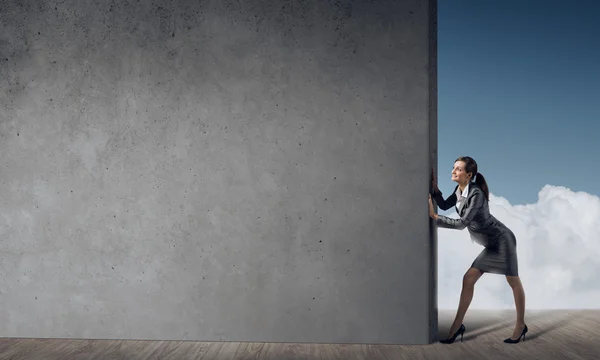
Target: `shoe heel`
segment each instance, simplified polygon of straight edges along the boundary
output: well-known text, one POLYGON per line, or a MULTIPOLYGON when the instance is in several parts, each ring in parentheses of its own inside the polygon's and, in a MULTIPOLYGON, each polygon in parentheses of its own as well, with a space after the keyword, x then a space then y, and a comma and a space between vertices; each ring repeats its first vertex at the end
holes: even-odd
POLYGON ((458 336, 459 334, 461 338, 461 342, 463 342, 463 335, 465 331, 465 328, 463 324, 461 324, 461 327, 456 331, 452 337, 446 339, 440 340, 440 343, 445 344, 449 344, 454 343, 458 336))
POLYGON ((524 343, 525 339, 525 336, 528 331, 528 328, 526 324, 522 332, 519 337, 515 340, 511 339, 513 338, 508 338, 504 340, 505 343, 514 344, 519 343, 521 340, 521 338, 524 343))

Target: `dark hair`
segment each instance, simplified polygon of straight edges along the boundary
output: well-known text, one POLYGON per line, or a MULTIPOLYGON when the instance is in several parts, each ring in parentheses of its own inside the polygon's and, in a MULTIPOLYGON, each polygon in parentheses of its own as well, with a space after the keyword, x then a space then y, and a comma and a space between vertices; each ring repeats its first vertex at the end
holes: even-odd
POLYGON ((466 156, 460 157, 455 161, 461 161, 465 163, 465 171, 468 173, 472 173, 472 176, 475 177, 475 183, 480 186, 483 191, 485 195, 486 200, 489 201, 489 189, 486 180, 482 174, 478 172, 478 167, 476 162, 473 158, 466 156))

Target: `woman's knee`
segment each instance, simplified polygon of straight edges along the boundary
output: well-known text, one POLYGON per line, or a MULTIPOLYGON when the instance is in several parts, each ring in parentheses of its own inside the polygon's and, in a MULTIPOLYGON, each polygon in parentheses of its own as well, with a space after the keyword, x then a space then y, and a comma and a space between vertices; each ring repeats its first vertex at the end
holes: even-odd
POLYGON ((519 276, 506 276, 506 279, 510 287, 513 288, 521 286, 521 284, 519 276))
POLYGON ((468 286, 474 286, 483 273, 479 270, 474 268, 471 268, 464 274, 463 279, 463 285, 468 286))

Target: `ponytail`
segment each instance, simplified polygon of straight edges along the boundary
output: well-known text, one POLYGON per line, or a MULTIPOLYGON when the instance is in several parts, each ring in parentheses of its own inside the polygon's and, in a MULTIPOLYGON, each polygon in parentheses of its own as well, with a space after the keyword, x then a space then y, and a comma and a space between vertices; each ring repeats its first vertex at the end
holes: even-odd
POLYGON ((486 181, 484 177, 481 173, 477 172, 476 176, 475 177, 475 182, 483 191, 485 195, 486 200, 489 202, 489 189, 486 181))

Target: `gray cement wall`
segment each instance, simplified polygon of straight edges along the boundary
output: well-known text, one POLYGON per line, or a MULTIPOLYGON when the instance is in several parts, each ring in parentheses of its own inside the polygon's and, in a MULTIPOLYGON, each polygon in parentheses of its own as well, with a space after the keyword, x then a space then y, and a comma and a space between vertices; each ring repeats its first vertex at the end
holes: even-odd
POLYGON ((435 64, 435 2, 413 0, 393 1, 149 1, 0 1, 0 337, 14 337, 377 343, 430 343, 437 327, 435 299, 435 241, 427 214, 428 172, 436 161, 435 64))

